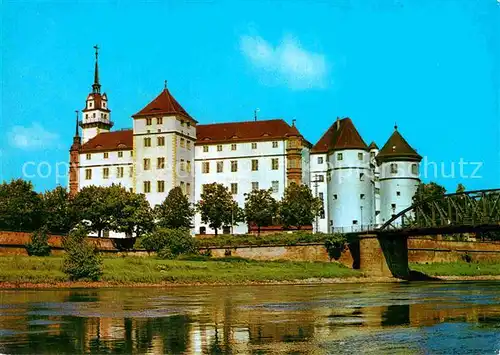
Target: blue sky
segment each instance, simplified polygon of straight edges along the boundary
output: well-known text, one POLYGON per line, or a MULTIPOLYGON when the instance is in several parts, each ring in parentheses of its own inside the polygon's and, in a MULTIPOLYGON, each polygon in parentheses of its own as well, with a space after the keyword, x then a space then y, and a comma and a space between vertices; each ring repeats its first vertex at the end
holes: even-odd
MULTIPOLYGON (((433 165, 428 165, 426 181, 434 180, 453 190, 460 181, 469 189, 500 187, 500 0, 404 0, 370 1, 366 0, 308 1, 199 1, 133 4, 122 2, 3 2, 1 6, 2 26, 2 107, 0 119, 0 181, 22 176, 25 162, 34 162, 42 174, 32 178, 37 190, 42 191, 66 183, 65 177, 56 177, 56 163, 66 161, 74 130, 74 110, 83 108, 86 95, 90 92, 93 72, 93 44, 101 46, 100 73, 102 88, 108 95, 115 128, 131 127, 131 116, 161 92, 165 78, 170 90, 187 111, 201 123, 252 119, 254 108, 260 108, 259 118, 283 118, 289 122, 295 118, 299 129, 313 144, 338 117, 350 116, 366 142, 374 141, 381 147, 390 135, 396 121, 403 136, 430 162, 438 163, 435 175, 433 165)), ((27 173, 35 174, 32 166, 27 173)))

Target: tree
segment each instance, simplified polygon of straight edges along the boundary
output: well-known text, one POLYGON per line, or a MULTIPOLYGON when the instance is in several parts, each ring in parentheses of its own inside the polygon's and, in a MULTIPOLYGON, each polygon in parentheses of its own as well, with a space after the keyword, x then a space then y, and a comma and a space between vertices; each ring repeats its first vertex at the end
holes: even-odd
POLYGON ((143 234, 151 231, 154 227, 154 217, 153 212, 148 202, 143 194, 135 194, 118 185, 113 185, 107 188, 106 195, 106 204, 110 214, 110 219, 109 228, 118 232, 124 232, 127 236, 131 236, 139 237, 143 234))
POLYGON ((106 187, 94 186, 92 185, 81 189, 74 198, 72 208, 76 217, 76 221, 79 223, 86 220, 90 222, 89 231, 98 233, 98 237, 102 237, 102 231, 106 229, 110 229, 111 223, 111 217, 113 213, 117 208, 116 205, 110 205, 109 191, 106 187))
POLYGON ((427 184, 421 182, 417 188, 417 189, 413 198, 415 202, 419 202, 425 200, 433 198, 438 199, 442 197, 446 194, 446 189, 442 186, 434 182, 431 182, 427 184))
POLYGON ((244 220, 244 214, 242 210, 233 199, 231 194, 226 187, 221 184, 215 183, 203 185, 203 191, 201 195, 201 200, 197 203, 197 208, 200 213, 203 224, 209 224, 210 228, 214 229, 216 236, 218 233, 218 229, 225 225, 234 225, 244 220))
POLYGON ((43 215, 43 223, 50 232, 56 234, 64 234, 69 232, 74 225, 74 223, 71 214, 70 202, 69 195, 66 189, 58 185, 54 190, 47 191, 42 195, 43 215))
POLYGON ((161 205, 157 206, 155 209, 155 215, 157 219, 157 223, 160 227, 169 228, 192 228, 192 219, 194 215, 194 209, 186 196, 182 191, 180 187, 176 187, 171 189, 168 195, 161 205))
POLYGON ((41 207, 42 209, 41 197, 33 189, 32 183, 21 179, 13 180, 9 183, 3 182, 0 186, 0 229, 16 231, 32 231, 38 229, 41 224, 41 207))
POLYGON ((63 239, 63 245, 65 252, 62 270, 65 273, 69 276, 70 280, 85 280, 98 281, 102 273, 102 259, 98 252, 97 247, 88 243, 85 239, 87 235, 87 231, 83 226, 79 226, 71 231, 69 235, 63 239))
POLYGON ((281 221, 285 227, 295 226, 297 229, 301 229, 302 226, 311 225, 315 218, 320 212, 322 207, 322 203, 321 199, 314 197, 309 187, 305 185, 298 185, 292 182, 285 190, 283 198, 280 205, 280 215, 281 221))
POLYGON ((462 193, 466 191, 466 189, 464 185, 460 183, 457 186, 456 193, 462 193))
POLYGON ((256 225, 258 229, 258 233, 260 236, 261 227, 272 225, 273 219, 277 216, 278 208, 278 203, 272 196, 272 189, 267 190, 263 189, 258 190, 253 190, 249 193, 245 195, 245 206, 244 210, 247 223, 256 225))
POLYGON ((188 229, 182 229, 184 228, 177 229, 157 228, 152 232, 145 235, 140 239, 140 244, 139 246, 149 251, 155 251, 160 258, 171 259, 182 254, 197 254, 198 250, 197 246, 196 239, 191 236, 188 229))
POLYGON ((43 227, 31 234, 30 242, 25 245, 25 247, 29 256, 49 256, 51 252, 51 249, 48 243, 47 228, 43 227))

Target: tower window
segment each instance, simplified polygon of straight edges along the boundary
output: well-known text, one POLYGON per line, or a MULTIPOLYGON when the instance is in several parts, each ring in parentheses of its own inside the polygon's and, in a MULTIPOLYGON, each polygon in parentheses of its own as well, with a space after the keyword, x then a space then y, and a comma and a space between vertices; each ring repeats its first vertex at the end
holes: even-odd
POLYGON ((189 160, 187 161, 186 162, 186 168, 187 172, 191 172, 191 161, 189 160))
POLYGON ((165 144, 165 137, 161 136, 162 137, 157 137, 157 145, 160 146, 164 146, 165 144))
POLYGON ((217 151, 220 151, 218 152, 222 151, 222 145, 217 145, 217 151))
POLYGON ((203 147, 203 152, 208 152, 209 151, 209 147, 206 145, 204 146, 203 147))
POLYGON ((362 162, 363 158, 363 153, 358 153, 358 160, 361 160, 362 162))
POLYGON ((93 107, 93 103, 91 102, 89 102, 89 108, 92 108, 93 107))
POLYGON ((151 147, 151 138, 149 137, 145 138, 144 139, 144 147, 151 147))
POLYGON ((316 181, 320 182, 324 182, 324 175, 317 175, 318 180, 316 181))
POLYGON ((151 191, 151 185, 150 181, 144 181, 143 184, 143 189, 144 193, 150 193, 151 191))
POLYGON ((158 117, 157 120, 157 124, 163 124, 163 117, 158 117))
POLYGON ((230 188, 232 194, 237 194, 238 192, 238 184, 236 183, 231 183, 230 188))
POLYGON ((352 223, 353 225, 357 225, 358 223, 358 221, 357 220, 353 220, 352 223))
POLYGON ((359 179, 360 181, 364 181, 364 173, 360 173, 359 175, 359 179))
POLYGON ((412 174, 414 175, 418 175, 418 165, 416 164, 412 164, 412 174))
POLYGON ((134 169, 135 168, 131 167, 129 169, 129 177, 131 177, 132 179, 133 175, 134 169))
POLYGON ((164 169, 165 165, 165 158, 163 157, 158 157, 157 160, 157 169, 164 169))
POLYGON ((104 152, 103 157, 105 158, 103 159, 108 159, 109 157, 109 153, 108 152, 104 152))
POLYGON ((401 194, 400 190, 399 192, 398 190, 396 193, 396 196, 400 196, 401 194))
POLYGON ((188 195, 188 197, 191 193, 191 185, 190 183, 186 183, 186 195, 188 195))
POLYGON ((94 119, 96 117, 96 113, 94 111, 93 116, 94 119))
POLYGON ((85 114, 85 118, 88 119, 88 114, 85 114))
POLYGON ((336 194, 334 194, 333 197, 334 200, 337 200, 338 199, 338 195, 336 194))
POLYGON ((373 150, 371 153, 370 151, 370 156, 372 159, 375 158, 375 153, 373 150))
POLYGON ((180 182, 180 187, 183 194, 187 193, 186 192, 185 186, 185 182, 183 181, 180 182))
POLYGON ((257 159, 253 159, 251 165, 252 163, 252 168, 251 166, 252 171, 258 171, 258 163, 259 163, 257 159))
POLYGON ((108 179, 109 177, 109 168, 103 168, 103 179, 108 179))
POLYGON ((318 157, 317 162, 319 164, 323 164, 323 157, 318 157))
POLYGON ((150 126, 151 124, 152 126, 152 118, 146 118, 146 125, 150 126))
POLYGON ((274 148, 278 148, 278 142, 277 141, 273 141, 272 143, 272 147, 274 148))
POLYGON ((180 145, 183 149, 185 146, 185 139, 184 138, 180 138, 180 145))
POLYGON ((360 199, 365 199, 365 194, 360 194, 360 199))
POLYGON ((188 150, 191 150, 191 142, 188 140, 187 139, 186 146, 188 150))
POLYGON ((391 174, 397 174, 398 170, 398 168, 397 164, 394 164, 394 163, 390 165, 390 170, 391 174))
POLYGON ((380 194, 380 188, 375 188, 375 194, 378 195, 380 194))
POLYGON ((341 153, 337 153, 337 160, 341 161, 342 159, 343 161, 343 154, 341 153))
POLYGON ((143 158, 143 170, 150 170, 150 160, 149 158, 145 158, 144 160, 143 158))
POLYGON ((157 182, 157 192, 162 193, 165 191, 165 181, 161 180, 160 180, 158 181, 157 182))
POLYGON ((86 160, 91 160, 91 155, 92 154, 88 153, 86 155, 86 160))
POLYGON ((184 159, 181 159, 180 162, 180 171, 185 171, 185 163, 184 159))
POLYGON ((183 128, 185 122, 183 121, 185 120, 180 120, 180 123, 183 128))
POLYGON ((209 162, 203 162, 202 165, 202 173, 209 173, 209 162))
POLYGON ((85 172, 85 179, 87 180, 91 180, 92 178, 92 169, 86 169, 85 172))
POLYGON ((217 164, 217 173, 222 173, 223 171, 223 161, 218 161, 217 164))
POLYGON ((393 212, 396 208, 396 204, 392 203, 394 204, 391 204, 391 208, 393 209, 393 212))
POLYGON ((190 128, 190 122, 188 121, 186 121, 186 124, 187 128, 190 128))
POLYGON ((238 162, 236 160, 232 160, 234 161, 231 161, 231 172, 237 172, 238 168, 238 162))

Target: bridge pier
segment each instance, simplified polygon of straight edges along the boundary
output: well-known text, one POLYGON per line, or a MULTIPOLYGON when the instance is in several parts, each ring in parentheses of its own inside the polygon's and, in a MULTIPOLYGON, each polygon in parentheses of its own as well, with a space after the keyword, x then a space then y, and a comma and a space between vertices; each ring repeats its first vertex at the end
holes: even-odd
POLYGON ((397 236, 387 236, 372 234, 359 236, 359 259, 360 270, 369 276, 380 277, 395 277, 404 279, 408 279, 410 275, 408 263, 408 252, 407 237, 397 236))

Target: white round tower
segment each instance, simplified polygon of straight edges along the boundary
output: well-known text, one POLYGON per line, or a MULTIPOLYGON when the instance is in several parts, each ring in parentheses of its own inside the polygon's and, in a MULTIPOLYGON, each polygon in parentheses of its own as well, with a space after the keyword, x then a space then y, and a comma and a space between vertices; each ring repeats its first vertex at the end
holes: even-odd
POLYGON ((419 175, 419 164, 422 158, 407 142, 398 131, 396 125, 394 132, 380 151, 376 157, 380 170, 380 223, 383 224, 389 220, 395 215, 401 211, 412 205, 414 195, 420 182, 419 175))
POLYGON ((370 225, 374 224, 373 200, 370 165, 370 157, 367 146, 355 128, 350 118, 345 118, 336 122, 333 127, 332 142, 328 156, 330 175, 328 183, 330 230, 342 232, 358 231, 363 228, 368 229, 370 225))

